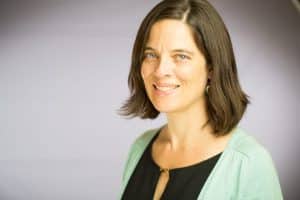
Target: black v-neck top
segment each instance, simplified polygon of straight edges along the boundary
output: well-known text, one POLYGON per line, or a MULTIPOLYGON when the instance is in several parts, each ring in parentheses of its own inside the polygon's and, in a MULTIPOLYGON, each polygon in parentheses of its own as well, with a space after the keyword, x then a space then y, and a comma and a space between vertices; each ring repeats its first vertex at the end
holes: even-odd
MULTIPOLYGON (((205 182, 216 163, 222 153, 220 153, 210 158, 189 166, 171 169, 169 171, 169 179, 164 191, 160 199, 161 200, 196 200, 205 182)), ((129 180, 122 197, 122 200, 153 200, 153 197, 160 174, 160 168, 153 160, 151 152, 152 144, 159 134, 159 131, 152 139, 146 148, 134 171, 129 180)))

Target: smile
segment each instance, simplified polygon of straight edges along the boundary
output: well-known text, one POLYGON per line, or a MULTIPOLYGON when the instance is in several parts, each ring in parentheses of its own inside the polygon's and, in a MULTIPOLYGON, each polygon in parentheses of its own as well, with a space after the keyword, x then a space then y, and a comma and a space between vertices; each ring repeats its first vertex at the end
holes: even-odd
POLYGON ((162 86, 158 86, 154 84, 153 85, 153 86, 155 90, 154 90, 156 95, 160 96, 164 96, 168 95, 173 94, 178 87, 181 87, 178 85, 174 85, 162 86))

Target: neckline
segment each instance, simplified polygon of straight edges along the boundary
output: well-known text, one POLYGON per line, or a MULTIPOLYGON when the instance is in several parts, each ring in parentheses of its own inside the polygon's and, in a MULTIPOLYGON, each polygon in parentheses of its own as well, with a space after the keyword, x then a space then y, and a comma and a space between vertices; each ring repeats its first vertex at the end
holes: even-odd
MULTIPOLYGON (((162 127, 149 131, 151 132, 146 132, 138 141, 135 147, 131 151, 131 157, 132 155, 130 162, 127 163, 126 170, 123 178, 124 178, 121 191, 120 194, 120 198, 124 192, 125 189, 128 184, 129 179, 138 163, 139 160, 145 151, 145 150, 147 146, 151 140, 159 130, 165 126, 165 125, 160 126, 162 127)), ((242 129, 237 126, 232 129, 233 132, 223 152, 210 173, 198 195, 197 199, 204 199, 205 196, 215 174, 222 166, 223 161, 228 154, 229 154, 231 150, 241 138, 246 136, 242 129)))
MULTIPOLYGON (((204 160, 202 160, 198 162, 188 165, 180 167, 171 168, 167 169, 170 172, 176 172, 189 169, 195 168, 203 165, 206 164, 211 161, 216 159, 218 160, 221 156, 224 151, 216 154, 204 160)), ((157 164, 152 155, 152 147, 155 140, 158 136, 160 133, 163 127, 162 127, 158 129, 158 130, 154 135, 149 144, 147 149, 149 150, 147 152, 150 158, 150 160, 154 166, 160 170, 166 170, 166 168, 162 168, 157 164)))

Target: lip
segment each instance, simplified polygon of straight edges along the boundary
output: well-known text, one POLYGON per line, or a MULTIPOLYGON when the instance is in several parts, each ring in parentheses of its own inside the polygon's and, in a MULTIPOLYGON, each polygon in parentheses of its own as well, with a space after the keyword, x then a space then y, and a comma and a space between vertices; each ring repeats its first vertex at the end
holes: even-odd
POLYGON ((154 92, 155 95, 160 96, 166 96, 174 94, 180 86, 181 85, 176 84, 164 83, 155 84, 157 83, 153 84, 154 92), (159 89, 160 86, 160 88, 165 87, 163 88, 168 90, 163 90, 159 89), (168 88, 170 89, 167 89, 168 88))
POLYGON ((172 87, 179 86, 179 84, 169 83, 155 82, 157 83, 152 84, 159 87, 172 87))

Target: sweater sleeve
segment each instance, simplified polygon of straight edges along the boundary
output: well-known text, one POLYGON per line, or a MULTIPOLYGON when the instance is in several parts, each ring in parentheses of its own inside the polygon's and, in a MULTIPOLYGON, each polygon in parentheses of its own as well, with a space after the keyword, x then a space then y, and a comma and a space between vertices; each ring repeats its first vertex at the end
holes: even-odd
POLYGON ((250 154, 246 155, 242 165, 240 181, 239 196, 238 194, 240 200, 282 200, 283 198, 278 176, 274 165, 270 155, 263 147, 252 150, 250 154))

